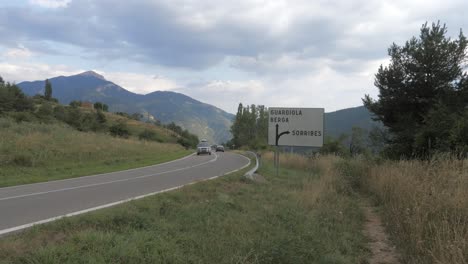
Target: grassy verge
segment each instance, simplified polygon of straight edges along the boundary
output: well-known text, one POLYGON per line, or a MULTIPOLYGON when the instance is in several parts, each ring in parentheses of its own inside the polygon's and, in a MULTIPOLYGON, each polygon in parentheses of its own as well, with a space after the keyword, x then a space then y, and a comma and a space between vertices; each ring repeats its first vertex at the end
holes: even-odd
POLYGON ((468 263, 468 177, 467 160, 458 160, 445 156, 438 156, 429 162, 417 161, 403 161, 395 162, 387 161, 380 164, 372 164, 360 160, 348 161, 343 168, 348 172, 350 181, 358 188, 370 194, 380 208, 387 230, 401 252, 404 263, 441 263, 464 264, 468 263))
POLYGON ((213 180, 185 187, 175 191, 145 198, 122 205, 32 228, 22 233, 3 238, 0 244, 0 263, 363 263, 368 253, 364 247, 365 241, 361 233, 363 219, 356 196, 347 192, 346 183, 335 168, 336 158, 328 157, 306 163, 307 167, 299 167, 283 160, 280 176, 276 177, 271 161, 271 155, 265 154, 260 172, 267 181, 263 183, 252 182, 243 177, 243 171, 213 180))
POLYGON ((86 133, 77 131, 65 125, 59 124, 17 123, 7 119, 0 119, 0 187, 76 177, 126 169, 155 164, 175 159, 190 153, 179 145, 117 138, 101 133, 86 133))

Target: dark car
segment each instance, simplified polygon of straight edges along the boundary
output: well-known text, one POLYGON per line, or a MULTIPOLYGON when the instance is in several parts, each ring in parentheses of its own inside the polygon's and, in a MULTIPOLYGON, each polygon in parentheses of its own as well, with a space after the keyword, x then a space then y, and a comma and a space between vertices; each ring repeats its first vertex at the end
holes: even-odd
POLYGON ((217 145, 216 148, 216 152, 224 152, 224 147, 221 145, 217 145))
POLYGON ((198 144, 197 149, 197 155, 203 154, 207 154, 211 155, 211 146, 206 142, 202 142, 198 144))

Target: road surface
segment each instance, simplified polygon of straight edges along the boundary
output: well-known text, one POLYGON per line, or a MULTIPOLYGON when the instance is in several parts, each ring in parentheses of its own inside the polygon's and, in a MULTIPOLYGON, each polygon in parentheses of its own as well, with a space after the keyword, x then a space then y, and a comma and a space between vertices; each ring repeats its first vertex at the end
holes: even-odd
POLYGON ((218 177, 247 166, 251 162, 246 157, 232 153, 214 153, 202 156, 193 155, 174 161, 157 165, 123 171, 49 182, 0 188, 0 236, 8 233, 13 232, 38 224, 52 221, 61 217, 74 215, 115 205, 129 200, 143 197, 160 192, 170 190, 198 181, 218 177))

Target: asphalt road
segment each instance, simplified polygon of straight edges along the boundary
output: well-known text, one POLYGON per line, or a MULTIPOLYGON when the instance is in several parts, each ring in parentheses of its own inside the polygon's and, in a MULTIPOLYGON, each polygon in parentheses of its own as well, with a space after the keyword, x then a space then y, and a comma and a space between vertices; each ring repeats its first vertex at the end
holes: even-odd
POLYGON ((74 215, 111 206, 120 203, 160 192, 174 189, 195 182, 221 176, 246 166, 251 162, 246 157, 232 153, 213 153, 213 155, 205 155, 201 156, 193 155, 174 161, 157 165, 117 172, 49 182, 0 188, 0 235, 2 235, 29 227, 32 225, 52 221, 61 217, 74 215))

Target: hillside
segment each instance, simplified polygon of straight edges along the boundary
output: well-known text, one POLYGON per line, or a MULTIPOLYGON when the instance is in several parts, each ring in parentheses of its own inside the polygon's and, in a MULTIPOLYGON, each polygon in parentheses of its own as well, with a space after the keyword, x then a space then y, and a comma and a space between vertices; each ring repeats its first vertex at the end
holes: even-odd
POLYGON ((375 126, 381 126, 380 122, 373 121, 371 113, 363 106, 358 107, 350 108, 340 110, 333 112, 325 113, 325 135, 330 136, 335 138, 344 133, 350 135, 353 125, 364 129, 368 131, 375 126))
MULTIPOLYGON (((205 138, 212 142, 224 142, 230 138, 230 134, 229 130, 233 117, 233 115, 211 105, 203 103, 180 93, 165 91, 158 91, 145 95, 135 94, 107 80, 102 76, 92 71, 88 71, 77 75, 69 76, 61 76, 49 79, 53 88, 53 96, 59 100, 62 104, 67 104, 74 100, 97 102, 102 102, 109 105, 109 110, 114 111, 132 113, 147 113, 164 123, 168 123, 173 122, 185 129, 197 135, 201 138, 205 138)), ((35 81, 33 82, 22 82, 17 85, 28 95, 43 94, 45 81, 35 81)))
MULTIPOLYGON (((171 143, 162 143, 146 140, 139 140, 135 137, 123 138, 110 136, 104 133, 84 132, 79 131, 63 123, 17 122, 7 117, 0 117, 0 163, 3 167, 0 171, 0 187, 69 178, 114 171, 150 165, 163 162, 187 155, 190 151, 177 144, 171 143)), ((136 124, 128 124, 129 128, 133 130, 142 129, 136 124)), ((166 140, 171 140, 168 134, 166 140)))

